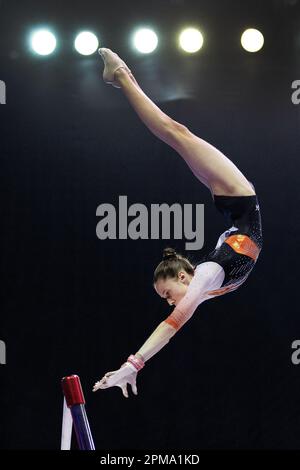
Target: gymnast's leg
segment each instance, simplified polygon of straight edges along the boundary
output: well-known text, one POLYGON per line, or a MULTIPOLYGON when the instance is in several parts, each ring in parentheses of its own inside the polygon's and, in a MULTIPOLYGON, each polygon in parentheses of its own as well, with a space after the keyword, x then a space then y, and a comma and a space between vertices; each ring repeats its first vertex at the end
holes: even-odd
POLYGON ((121 88, 130 103, 140 118, 153 134, 170 146, 180 154, 188 165, 196 177, 216 195, 237 196, 255 195, 253 188, 247 179, 235 165, 226 156, 213 146, 195 135, 185 126, 177 122, 164 113, 159 107, 155 105, 139 86, 132 73, 116 54, 112 53, 109 49, 99 49, 105 64, 106 74, 110 67, 112 71, 117 66, 117 70, 113 74, 114 84, 121 88))

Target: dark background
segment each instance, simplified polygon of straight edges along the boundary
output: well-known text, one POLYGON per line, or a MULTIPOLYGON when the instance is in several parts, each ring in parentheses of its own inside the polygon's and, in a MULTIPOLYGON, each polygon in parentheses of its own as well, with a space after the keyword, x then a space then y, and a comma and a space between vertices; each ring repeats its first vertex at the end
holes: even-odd
POLYGON ((80 376, 87 403, 86 408, 97 449, 298 449, 300 445, 300 366, 291 364, 292 342, 300 337, 298 298, 299 160, 299 107, 291 103, 291 83, 299 78, 300 24, 299 1, 115 1, 16 2, 0 1, 0 78, 7 84, 7 104, 0 107, 1 203, 1 306, 0 337, 7 345, 7 364, 0 366, 1 449, 59 449, 62 412, 61 377, 75 373, 80 376), (151 203, 205 204, 205 245, 202 251, 188 253, 195 262, 215 246, 218 236, 228 227, 213 205, 209 191, 199 183, 179 155, 154 137, 139 120, 120 91, 104 84, 101 78, 103 66, 97 55, 81 57, 71 49, 75 33, 89 28, 99 35, 101 45, 115 50, 129 64, 142 88, 166 113, 224 151, 255 185, 263 216, 264 248, 247 284, 235 292, 202 304, 189 322, 162 351, 152 358, 138 376, 138 396, 125 399, 117 387, 92 394, 92 386, 105 372, 119 368, 130 353, 134 353, 172 309, 154 293, 151 275, 161 258, 163 248, 170 245, 184 253, 185 240, 100 240, 96 237, 97 205, 107 202, 118 207, 118 195, 128 195, 128 205, 139 202, 150 208, 151 203), (30 54, 25 41, 30 30, 39 24, 51 26, 58 36, 58 52, 44 59, 30 54), (157 30, 161 42, 155 54, 140 56, 129 47, 130 31, 144 23, 157 30), (206 42, 201 52, 187 57, 176 46, 176 33, 187 24, 197 25, 204 32, 206 42), (257 54, 248 54, 239 46, 241 32, 248 27, 258 27, 265 35, 265 47, 257 54))

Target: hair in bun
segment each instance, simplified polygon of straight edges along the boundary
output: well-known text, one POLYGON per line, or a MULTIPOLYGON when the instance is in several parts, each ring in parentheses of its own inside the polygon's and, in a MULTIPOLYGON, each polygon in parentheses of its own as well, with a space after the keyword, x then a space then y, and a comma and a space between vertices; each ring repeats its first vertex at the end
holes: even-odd
POLYGON ((177 254, 175 250, 172 248, 168 248, 170 247, 163 249, 163 255, 162 259, 164 260, 173 258, 177 258, 177 254))
POLYGON ((178 253, 172 248, 168 247, 163 250, 163 254, 162 261, 158 265, 155 270, 153 280, 153 285, 160 279, 164 279, 170 278, 172 279, 177 278, 179 272, 184 270, 189 274, 193 276, 194 274, 194 267, 187 257, 185 257, 178 253))

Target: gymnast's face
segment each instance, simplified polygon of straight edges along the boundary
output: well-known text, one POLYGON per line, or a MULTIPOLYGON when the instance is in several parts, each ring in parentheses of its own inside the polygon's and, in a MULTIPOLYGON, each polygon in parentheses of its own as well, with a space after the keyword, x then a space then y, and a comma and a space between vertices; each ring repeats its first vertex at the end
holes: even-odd
POLYGON ((164 299, 166 299, 169 305, 175 305, 175 307, 184 296, 186 292, 191 280, 193 276, 189 275, 184 269, 178 273, 177 278, 159 279, 154 286, 157 293, 164 299))

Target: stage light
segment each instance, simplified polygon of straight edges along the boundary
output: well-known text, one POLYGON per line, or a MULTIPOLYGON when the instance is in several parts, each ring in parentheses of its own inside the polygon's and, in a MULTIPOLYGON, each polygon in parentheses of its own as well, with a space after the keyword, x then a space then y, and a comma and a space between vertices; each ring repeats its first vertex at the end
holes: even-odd
POLYGON ((190 53, 194 53, 198 51, 202 48, 203 44, 204 41, 203 36, 200 31, 194 28, 188 28, 184 30, 180 33, 179 39, 179 43, 181 48, 186 52, 190 53))
POLYGON ((246 51, 251 52, 256 52, 258 51, 263 47, 264 43, 264 37, 262 33, 256 29, 251 28, 246 30, 245 30, 241 37, 241 42, 242 46, 246 51))
POLYGON ((156 48, 158 44, 158 39, 156 34, 153 30, 145 28, 144 29, 140 29, 134 33, 133 38, 133 44, 134 46, 139 52, 147 54, 153 52, 156 48))
POLYGON ((82 54, 83 55, 90 55, 94 53, 98 48, 99 44, 99 42, 97 38, 93 33, 86 31, 79 33, 76 38, 74 44, 74 46, 78 53, 82 54))
POLYGON ((55 49, 56 47, 56 39, 53 33, 52 34, 49 30, 43 29, 42 29, 32 33, 30 40, 31 47, 34 52, 40 55, 48 55, 52 53, 55 49))

